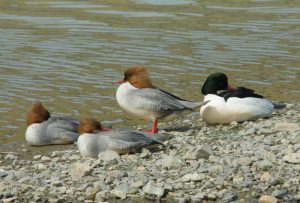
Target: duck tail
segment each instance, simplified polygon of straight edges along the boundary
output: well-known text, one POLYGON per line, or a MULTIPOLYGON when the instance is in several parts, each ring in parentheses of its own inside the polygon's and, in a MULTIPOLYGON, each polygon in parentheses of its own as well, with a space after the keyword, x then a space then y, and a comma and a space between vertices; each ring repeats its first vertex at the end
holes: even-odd
POLYGON ((287 105, 284 103, 276 102, 272 101, 272 103, 274 107, 274 109, 282 109, 286 107, 287 105))

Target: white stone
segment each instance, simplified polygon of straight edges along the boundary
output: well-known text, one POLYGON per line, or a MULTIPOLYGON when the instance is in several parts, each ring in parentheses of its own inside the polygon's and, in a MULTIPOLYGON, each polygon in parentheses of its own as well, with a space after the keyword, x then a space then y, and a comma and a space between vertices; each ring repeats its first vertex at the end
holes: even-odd
POLYGON ((117 152, 110 150, 106 150, 108 151, 101 152, 98 154, 98 158, 104 161, 105 161, 109 162, 114 161, 118 162, 120 160, 120 156, 117 152))
POLYGON ((40 159, 41 157, 41 155, 36 155, 32 158, 34 159, 37 160, 35 159, 40 159))
POLYGON ((91 199, 94 200, 95 198, 96 192, 97 194, 100 190, 100 186, 98 185, 94 186, 96 187, 89 187, 87 188, 85 193, 87 198, 87 199, 91 199))
POLYGON ((46 166, 44 164, 40 163, 37 165, 37 169, 40 170, 45 170, 46 168, 46 166))
POLYGON ((285 156, 283 158, 284 161, 290 163, 300 163, 300 153, 290 153, 285 156))
POLYGON ((91 174, 93 169, 88 165, 87 164, 79 163, 75 163, 71 165, 71 176, 73 180, 78 180, 87 175, 90 175, 91 174))
POLYGON ((259 198, 259 203, 277 203, 277 198, 267 195, 264 195, 259 198))
POLYGON ((206 145, 202 145, 195 147, 194 147, 187 152, 183 157, 184 159, 189 160, 207 159, 208 159, 211 154, 212 156, 212 151, 210 147, 211 146, 204 144, 206 145))
POLYGON ((205 174, 191 173, 192 174, 187 174, 182 177, 182 181, 186 182, 191 181, 199 181, 204 180, 206 176, 205 174))
POLYGON ((129 188, 128 184, 124 183, 111 190, 110 193, 113 195, 121 199, 126 199, 126 196, 129 192, 129 188))
POLYGON ((153 181, 149 181, 146 185, 146 186, 143 187, 143 191, 148 194, 153 195, 155 195, 159 197, 165 196, 163 195, 167 192, 166 191, 164 187, 154 183, 153 181))
POLYGON ((183 164, 183 162, 176 156, 171 155, 169 156, 170 155, 166 156, 161 160, 158 161, 161 161, 161 164, 163 168, 173 169, 177 169, 181 168, 181 167, 183 164))
POLYGON ((275 123, 275 131, 283 131, 294 132, 300 130, 300 128, 299 124, 295 123, 283 122, 279 122, 281 123, 275 123))
POLYGON ((41 161, 46 162, 51 161, 51 158, 50 158, 46 156, 42 156, 41 159, 41 161))
POLYGON ((8 154, 5 156, 5 160, 6 159, 14 160, 18 158, 16 155, 12 154, 8 154))

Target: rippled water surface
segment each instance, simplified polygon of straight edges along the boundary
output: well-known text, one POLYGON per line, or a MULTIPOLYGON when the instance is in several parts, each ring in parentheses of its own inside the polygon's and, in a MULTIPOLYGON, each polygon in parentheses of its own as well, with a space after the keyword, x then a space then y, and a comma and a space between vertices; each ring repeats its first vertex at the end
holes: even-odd
POLYGON ((123 113, 118 106, 115 99, 116 86, 112 85, 114 81, 122 79, 124 69, 129 66, 142 65, 148 67, 155 84, 184 98, 192 100, 202 100, 200 88, 208 74, 217 71, 222 71, 228 74, 233 85, 252 87, 272 100, 295 102, 300 99, 300 1, 296 0, 277 1, 264 0, 231 1, 217 0, 213 1, 175 0, 76 1, 34 0, 0 0, 0 112, 0 142, 8 142, 24 139, 25 123, 25 113, 34 100, 41 100, 52 114, 78 117, 91 116, 115 126, 137 125, 145 122, 123 113))

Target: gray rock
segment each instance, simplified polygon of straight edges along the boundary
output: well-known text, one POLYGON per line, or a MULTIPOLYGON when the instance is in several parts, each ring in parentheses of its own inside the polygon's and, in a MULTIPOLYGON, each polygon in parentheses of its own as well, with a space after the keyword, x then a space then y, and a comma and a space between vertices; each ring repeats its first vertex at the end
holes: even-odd
POLYGON ((30 175, 25 171, 14 171, 14 176, 18 179, 20 179, 24 177, 30 175))
POLYGON ((273 163, 268 160, 264 160, 257 162, 257 164, 258 168, 264 171, 265 171, 273 167, 273 163))
POLYGON ((143 190, 146 194, 155 195, 159 197, 161 197, 165 195, 167 191, 165 189, 163 186, 164 185, 159 184, 155 184, 153 181, 149 181, 143 188, 143 190))
POLYGON ((290 163, 300 163, 300 152, 296 153, 289 153, 285 156, 283 158, 284 161, 290 163))
POLYGON ((51 158, 50 158, 46 156, 42 156, 41 159, 42 162, 47 162, 51 161, 51 158))
POLYGON ((190 173, 192 174, 187 174, 182 177, 181 180, 185 182, 192 181, 200 181, 205 180, 206 176, 205 174, 201 173, 200 174, 196 173, 190 173))
POLYGON ((145 185, 143 181, 136 181, 132 183, 131 186, 133 188, 140 188, 144 186, 145 185))
POLYGON ((197 146, 189 150, 183 157, 184 159, 189 160, 207 159, 208 159, 211 154, 212 156, 212 151, 209 145, 199 145, 201 146, 197 146))
POLYGON ((101 151, 98 155, 98 158, 108 163, 109 164, 117 164, 120 160, 120 156, 117 152, 109 150, 106 151, 102 152, 101 151))
POLYGON ((106 198, 107 199, 106 195, 106 191, 101 191, 97 193, 96 194, 94 200, 96 202, 105 202, 106 198))
POLYGON ((2 169, 0 169, 0 178, 2 178, 6 177, 9 173, 6 171, 2 169))
POLYGON ((19 198, 16 197, 12 197, 8 198, 4 198, 2 199, 2 203, 9 203, 13 202, 19 198))
POLYGON ((118 179, 122 179, 123 177, 127 177, 128 175, 126 171, 116 170, 112 171, 110 171, 106 174, 109 175, 111 177, 118 179))
POLYGON ((98 186, 90 187, 87 188, 85 194, 87 199, 95 200, 93 199, 95 199, 95 195, 101 190, 99 184, 98 186))
POLYGON ((123 184, 117 186, 117 187, 110 191, 111 194, 121 199, 126 199, 126 197, 129 192, 129 187, 127 183, 123 183, 123 184))
POLYGON ((17 156, 13 154, 7 154, 5 157, 5 159, 8 159, 13 160, 18 159, 18 156, 17 156))
POLYGON ((226 195, 221 199, 225 202, 230 202, 238 200, 238 196, 235 194, 228 194, 226 195))
POLYGON ((63 186, 58 188, 57 187, 57 191, 61 194, 65 194, 67 190, 65 186, 63 186))
POLYGON ((75 163, 71 165, 71 176, 73 180, 79 180, 83 177, 91 174, 93 170, 89 165, 81 163, 75 163))
POLYGON ((63 185, 61 181, 56 180, 56 181, 51 182, 51 186, 56 187, 61 187, 63 185))
POLYGON ((151 153, 150 150, 149 150, 145 148, 143 148, 140 155, 141 158, 148 158, 149 157, 151 153))
POLYGON ((201 192, 198 193, 190 198, 194 201, 200 201, 208 197, 207 196, 205 193, 201 192))
POLYGON ((287 191, 283 190, 275 190, 272 192, 272 196, 274 197, 281 198, 287 194, 287 191))
POLYGON ((300 131, 300 127, 299 124, 295 123, 283 122, 278 122, 280 123, 275 123, 275 131, 286 131, 291 132, 300 131))
POLYGON ((40 163, 35 167, 39 170, 43 170, 42 171, 46 169, 46 166, 44 164, 40 163))
POLYGON ((173 169, 177 169, 181 168, 181 167, 183 164, 182 160, 180 160, 177 156, 171 155, 167 155, 169 156, 165 156, 162 160, 159 160, 162 167, 164 168, 173 169))
POLYGON ((99 187, 101 192, 102 191, 107 191, 111 188, 107 185, 106 185, 104 181, 98 181, 94 183, 94 187, 100 186, 99 187))
POLYGON ((244 158, 240 158, 233 160, 232 165, 236 167, 239 166, 248 166, 252 163, 252 159, 249 157, 242 157, 244 158))
POLYGON ((256 128, 253 127, 245 131, 244 135, 248 135, 253 134, 256 132, 256 128))

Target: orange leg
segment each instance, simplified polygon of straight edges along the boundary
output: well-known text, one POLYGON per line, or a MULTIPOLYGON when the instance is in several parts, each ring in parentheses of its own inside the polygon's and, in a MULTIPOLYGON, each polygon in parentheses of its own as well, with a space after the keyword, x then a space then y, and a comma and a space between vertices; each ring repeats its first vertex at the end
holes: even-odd
POLYGON ((157 125, 157 119, 155 119, 153 123, 153 127, 151 131, 153 133, 157 133, 158 132, 157 125))
POLYGON ((152 129, 143 130, 146 132, 157 133, 158 133, 157 124, 157 119, 155 119, 153 123, 153 125, 152 129))

